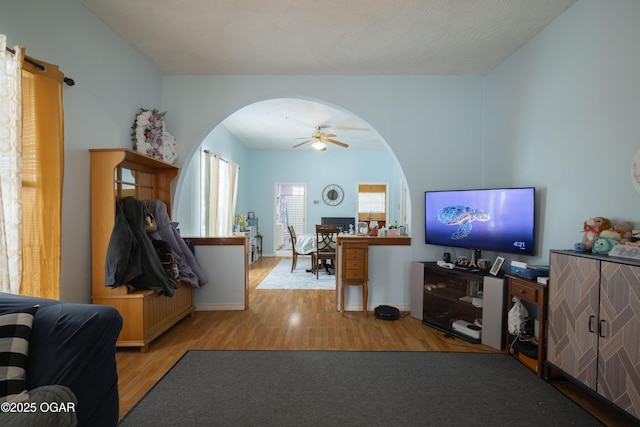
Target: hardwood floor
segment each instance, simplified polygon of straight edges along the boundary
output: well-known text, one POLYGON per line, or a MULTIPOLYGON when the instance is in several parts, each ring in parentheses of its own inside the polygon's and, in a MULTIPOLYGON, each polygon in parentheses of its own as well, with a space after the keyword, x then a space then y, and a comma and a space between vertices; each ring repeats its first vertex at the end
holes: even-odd
MULTIPOLYGON (((262 258, 250 268, 249 310, 243 311, 195 312, 193 316, 185 319, 150 344, 148 352, 142 353, 132 348, 119 349, 116 356, 119 376, 120 417, 127 413, 135 404, 179 359, 187 350, 340 350, 363 351, 444 351, 467 352, 498 352, 492 348, 478 344, 471 344, 456 338, 448 338, 441 332, 423 325, 420 320, 411 317, 406 313, 397 321, 378 320, 371 314, 365 318, 361 312, 347 312, 343 318, 336 310, 335 291, 256 290, 257 286, 278 262, 281 258, 262 258)), ((600 417, 608 416, 606 409, 593 408, 593 404, 589 402, 588 410, 600 412, 600 417)))

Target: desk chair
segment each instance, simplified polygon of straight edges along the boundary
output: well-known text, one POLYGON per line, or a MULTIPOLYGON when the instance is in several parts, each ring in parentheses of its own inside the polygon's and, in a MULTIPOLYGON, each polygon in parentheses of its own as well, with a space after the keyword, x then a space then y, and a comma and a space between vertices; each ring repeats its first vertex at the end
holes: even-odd
MULTIPOLYGON (((292 243, 292 264, 291 273, 295 270, 297 263, 297 259, 298 255, 303 256, 307 254, 297 252, 296 247, 297 239, 296 234, 294 228, 290 225, 288 228, 292 243)), ((315 262, 314 263, 315 253, 311 253, 311 262, 312 268, 314 268, 315 262)))
POLYGON ((339 230, 333 226, 329 225, 316 225, 316 246, 315 259, 313 264, 316 271, 316 276, 319 280, 320 261, 324 263, 327 274, 329 274, 329 268, 325 261, 330 260, 335 272, 336 260, 336 243, 339 230))
POLYGON ((341 277, 342 281, 341 290, 340 309, 342 316, 344 316, 345 294, 345 290, 346 286, 362 286, 363 298, 363 308, 364 316, 368 315, 367 309, 368 295, 368 241, 365 239, 345 239, 341 242, 342 248, 341 277))

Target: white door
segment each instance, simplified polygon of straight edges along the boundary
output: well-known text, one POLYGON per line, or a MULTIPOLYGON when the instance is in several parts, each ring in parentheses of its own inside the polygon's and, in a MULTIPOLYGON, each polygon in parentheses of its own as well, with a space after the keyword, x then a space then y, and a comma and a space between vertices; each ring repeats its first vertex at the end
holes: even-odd
POLYGON ((297 235, 306 233, 306 184, 283 184, 277 183, 275 190, 275 198, 274 253, 278 256, 292 256, 292 250, 291 238, 288 229, 289 224, 293 227, 297 235))

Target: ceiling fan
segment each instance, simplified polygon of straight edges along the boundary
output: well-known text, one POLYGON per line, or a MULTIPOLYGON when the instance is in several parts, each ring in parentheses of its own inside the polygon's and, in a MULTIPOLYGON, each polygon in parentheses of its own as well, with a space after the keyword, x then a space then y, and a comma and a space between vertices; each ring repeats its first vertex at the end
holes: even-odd
POLYGON ((316 132, 308 139, 294 146, 293 148, 296 148, 306 143, 313 141, 312 146, 315 150, 322 151, 326 150, 326 142, 332 143, 346 148, 348 147, 348 144, 332 139, 330 139, 337 136, 334 134, 325 134, 320 130, 328 126, 318 125, 316 128, 316 132))

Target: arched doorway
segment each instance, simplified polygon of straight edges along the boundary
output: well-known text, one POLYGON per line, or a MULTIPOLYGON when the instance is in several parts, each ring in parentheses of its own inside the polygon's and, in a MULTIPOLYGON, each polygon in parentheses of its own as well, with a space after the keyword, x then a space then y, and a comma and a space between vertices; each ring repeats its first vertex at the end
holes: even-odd
POLYGON ((276 235, 278 229, 277 218, 275 183, 305 183, 307 188, 305 224, 319 223, 321 217, 347 217, 356 215, 357 182, 386 182, 389 186, 389 224, 406 224, 409 204, 406 195, 404 175, 395 157, 379 134, 363 120, 348 112, 322 101, 296 98, 274 98, 250 104, 232 113, 209 133, 191 159, 184 164, 182 184, 176 190, 176 197, 180 196, 180 205, 175 208, 174 216, 188 235, 199 236, 201 215, 194 207, 202 205, 199 194, 200 178, 199 153, 206 148, 241 165, 237 212, 253 212, 257 217, 265 255, 274 255, 280 240, 276 235), (338 206, 328 206, 322 202, 321 191, 327 184, 340 184, 345 191, 344 201, 338 206), (329 143, 324 152, 312 149, 312 138, 318 127, 324 133, 333 135, 330 139, 341 142, 348 146, 329 143))

